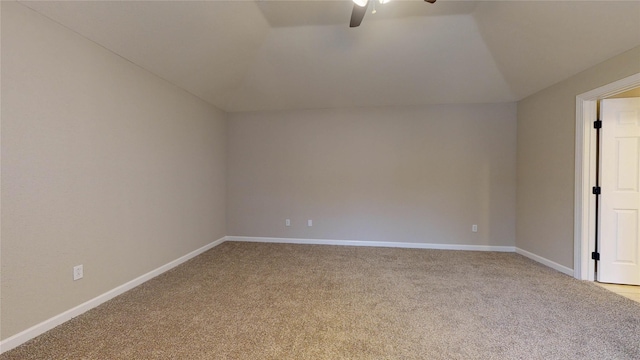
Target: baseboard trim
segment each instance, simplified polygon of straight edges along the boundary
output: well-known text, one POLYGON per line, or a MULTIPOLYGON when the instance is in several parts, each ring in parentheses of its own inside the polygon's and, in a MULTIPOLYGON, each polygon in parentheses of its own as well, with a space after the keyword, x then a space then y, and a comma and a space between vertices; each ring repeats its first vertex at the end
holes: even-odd
POLYGON ((123 293, 187 261, 224 242, 227 237, 223 237, 164 265, 113 289, 64 312, 31 327, 0 342, 0 354, 16 347, 73 318, 78 316, 123 293))
POLYGON ((574 270, 550 260, 535 254, 522 249, 516 247, 515 252, 526 257, 549 267, 572 277, 574 276, 574 270))
POLYGON ((351 240, 339 240, 317 239, 285 238, 259 237, 231 236, 227 236, 225 241, 250 242, 273 243, 296 244, 331 245, 350 246, 384 247, 399 248, 424 249, 453 250, 482 251, 510 252, 514 252, 516 247, 510 246, 471 245, 447 244, 425 243, 389 242, 351 240))

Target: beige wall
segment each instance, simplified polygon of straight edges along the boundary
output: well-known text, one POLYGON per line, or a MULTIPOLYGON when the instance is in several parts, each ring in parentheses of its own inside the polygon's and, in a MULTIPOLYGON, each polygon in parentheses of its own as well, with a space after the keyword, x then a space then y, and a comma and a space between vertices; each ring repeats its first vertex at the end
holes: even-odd
POLYGON ((575 132, 575 120, 576 96, 633 74, 640 72, 640 47, 637 47, 524 99, 518 103, 517 211, 517 247, 546 258, 569 268, 573 268, 574 184, 575 132))
POLYGON ((510 246, 514 245, 516 117, 515 103, 486 105, 436 106, 430 107, 238 113, 230 115, 228 143, 228 235, 239 236, 273 237, 510 246), (471 224, 479 224, 479 233, 471 233, 471 224), (306 219, 314 219, 313 228, 306 227, 306 219), (292 227, 284 227, 286 217, 292 220, 292 227))
POLYGON ((1 335, 3 339, 84 302, 207 244, 225 235, 226 124, 224 114, 202 101, 19 4, 2 1, 2 149, 1 335), (72 282, 72 266, 84 264, 85 279, 72 282))

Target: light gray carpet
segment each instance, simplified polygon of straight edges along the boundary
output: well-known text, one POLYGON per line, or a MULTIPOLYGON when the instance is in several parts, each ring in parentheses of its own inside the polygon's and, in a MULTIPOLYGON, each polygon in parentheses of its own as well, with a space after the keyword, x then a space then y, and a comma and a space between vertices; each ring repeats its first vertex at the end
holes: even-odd
POLYGON ((578 281, 513 253, 504 253, 245 243, 226 243, 90 311, 15 349, 0 356, 1 360, 18 359, 640 359, 640 304, 607 291, 591 283, 578 281))

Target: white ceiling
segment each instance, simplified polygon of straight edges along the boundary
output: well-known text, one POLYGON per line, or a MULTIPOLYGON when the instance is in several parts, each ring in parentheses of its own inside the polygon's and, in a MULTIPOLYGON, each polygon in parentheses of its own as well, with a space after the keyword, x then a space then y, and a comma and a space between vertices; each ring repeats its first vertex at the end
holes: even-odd
POLYGON ((640 1, 464 1, 440 0, 432 5, 419 0, 397 1, 377 6, 377 14, 367 13, 360 28, 348 28, 352 1, 261 1, 63 1, 21 2, 27 6, 218 107, 229 112, 262 110, 497 102, 516 101, 640 44, 640 1))

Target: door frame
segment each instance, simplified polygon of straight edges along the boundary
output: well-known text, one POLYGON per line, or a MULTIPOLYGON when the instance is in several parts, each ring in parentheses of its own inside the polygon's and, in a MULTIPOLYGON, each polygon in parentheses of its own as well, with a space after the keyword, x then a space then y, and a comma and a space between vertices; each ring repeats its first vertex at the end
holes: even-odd
POLYGON ((597 109, 597 101, 627 91, 640 86, 640 72, 630 76, 576 96, 576 123, 575 156, 574 235, 574 277, 580 280, 594 281, 595 265, 590 255, 595 249, 595 244, 593 240, 595 236, 595 198, 592 194, 592 188, 595 184, 596 138, 592 123, 598 118, 597 109))

